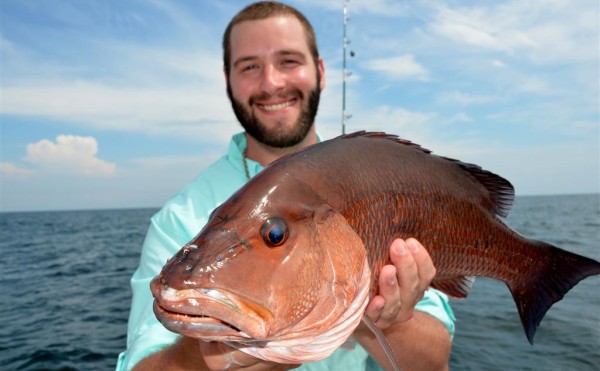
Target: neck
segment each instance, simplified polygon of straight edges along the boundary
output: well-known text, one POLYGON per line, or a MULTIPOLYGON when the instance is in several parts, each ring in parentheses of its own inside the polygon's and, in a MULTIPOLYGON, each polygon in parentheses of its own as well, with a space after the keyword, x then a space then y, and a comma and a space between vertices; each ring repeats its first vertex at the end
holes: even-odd
POLYGON ((299 143, 293 147, 279 148, 271 147, 259 142, 247 133, 246 132, 247 144, 246 157, 259 163, 264 167, 281 157, 299 150, 306 147, 317 143, 317 140, 315 126, 313 125, 306 137, 299 143))

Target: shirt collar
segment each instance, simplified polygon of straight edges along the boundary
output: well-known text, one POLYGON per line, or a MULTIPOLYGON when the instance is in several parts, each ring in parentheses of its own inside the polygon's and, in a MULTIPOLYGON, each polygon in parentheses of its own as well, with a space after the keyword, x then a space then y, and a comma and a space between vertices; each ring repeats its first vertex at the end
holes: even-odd
MULTIPOLYGON (((230 143, 228 152, 228 156, 233 166, 239 171, 243 173, 245 172, 244 165, 243 163, 244 159, 243 153, 247 146, 247 141, 246 137, 245 132, 241 132, 233 135, 230 143)), ((246 159, 248 167, 250 177, 253 177, 259 172, 263 169, 263 166, 259 163, 250 159, 246 159)), ((319 133, 317 133, 317 143, 323 142, 319 133)))

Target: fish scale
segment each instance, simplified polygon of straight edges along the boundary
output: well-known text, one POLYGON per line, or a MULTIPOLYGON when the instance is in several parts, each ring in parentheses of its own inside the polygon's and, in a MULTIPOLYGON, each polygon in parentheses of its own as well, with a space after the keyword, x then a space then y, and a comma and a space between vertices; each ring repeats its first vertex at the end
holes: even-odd
POLYGON ((540 241, 528 239, 511 230, 500 218, 507 216, 514 198, 514 189, 508 181, 475 165, 436 155, 414 143, 383 133, 357 132, 317 144, 273 162, 212 213, 209 222, 190 243, 195 249, 185 248, 166 264, 151 286, 155 301, 154 310, 159 320, 172 331, 209 341, 222 341, 256 357, 282 363, 301 363, 325 358, 345 342, 359 323, 368 301, 377 291, 377 278, 382 266, 389 263, 389 246, 395 238, 416 238, 429 252, 437 273, 431 285, 454 298, 467 297, 474 276, 485 276, 504 281, 514 298, 525 333, 530 343, 547 310, 583 278, 600 273, 600 263, 540 241), (263 231, 274 223, 281 234, 273 241, 263 231), (232 255, 223 254, 234 246, 239 246, 232 255), (208 273, 196 268, 213 267, 208 273), (216 256, 222 257, 217 265, 214 260, 216 256))
MULTIPOLYGON (((343 152, 360 163, 355 166, 360 169, 370 168, 374 170, 364 175, 367 181, 353 182, 360 189, 355 193, 378 192, 385 194, 402 194, 404 199, 410 197, 421 206, 416 207, 426 214, 408 216, 409 220, 419 220, 422 224, 416 232, 405 228, 391 229, 391 233, 386 234, 389 238, 404 237, 416 237, 428 250, 441 277, 445 271, 455 270, 455 281, 467 275, 480 275, 503 280, 508 286, 532 282, 520 276, 530 273, 533 262, 558 265, 556 261, 573 259, 579 263, 582 273, 565 274, 576 281, 548 289, 553 293, 539 300, 542 308, 534 310, 535 314, 523 310, 526 306, 517 302, 523 324, 530 342, 541 319, 540 314, 545 313, 551 304, 558 300, 577 282, 584 277, 600 273, 600 264, 585 258, 575 259, 574 255, 546 244, 525 239, 517 234, 500 221, 498 217, 507 215, 514 198, 513 186, 504 179, 475 165, 432 155, 430 151, 414 144, 383 133, 368 133, 360 132, 344 137, 356 141, 343 152), (448 220, 440 220, 439 215, 444 215, 456 223, 459 233, 471 229, 460 245, 459 251, 449 252, 447 247, 453 245, 446 239, 457 234, 456 229, 433 234, 439 226, 447 226, 448 220), (434 213, 427 206, 430 195, 440 199, 439 204, 450 205, 443 214, 443 207, 436 206, 434 213), (506 250, 519 254, 518 258, 506 259, 506 250), (464 258, 458 260, 447 257, 451 256, 464 258), (554 256, 555 262, 551 262, 548 256, 554 256), (475 250, 471 249, 472 245, 480 246, 475 250), (480 261, 493 263, 476 264, 480 261)), ((382 202, 372 199, 369 207, 363 208, 364 214, 390 221, 389 215, 379 212, 369 213, 373 208, 387 211, 414 210, 413 206, 405 207, 403 203, 393 203, 400 198, 393 196, 382 202)), ((389 244, 382 243, 380 238, 373 240, 367 248, 375 258, 371 268, 376 273, 381 266, 379 250, 385 250, 389 244)), ((380 229, 371 226, 364 229, 364 225, 349 218, 350 223, 365 242, 371 240, 369 234, 380 229)), ((335 187, 335 182, 352 183, 352 171, 337 171, 335 177, 329 177, 331 187, 335 187)), ((335 152, 346 145, 341 138, 318 158, 336 159, 335 152)), ((448 286, 443 282, 437 286, 456 298, 466 297, 466 292, 448 286)), ((510 288, 525 296, 535 296, 524 288, 510 288)), ((338 206, 341 213, 345 215, 343 206, 338 206)), ((356 203, 350 197, 346 204, 356 203)), ((435 278, 432 286, 437 287, 435 278)), ((551 281, 562 282, 560 278, 551 281)))

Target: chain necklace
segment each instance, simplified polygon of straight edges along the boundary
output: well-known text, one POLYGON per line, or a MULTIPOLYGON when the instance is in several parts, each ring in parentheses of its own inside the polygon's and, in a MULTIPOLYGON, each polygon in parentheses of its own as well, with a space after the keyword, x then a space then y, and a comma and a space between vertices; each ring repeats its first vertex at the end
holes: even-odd
POLYGON ((245 173, 247 180, 248 181, 249 181, 251 177, 250 176, 249 170, 247 162, 248 158, 247 157, 247 147, 246 147, 243 152, 243 162, 245 173))

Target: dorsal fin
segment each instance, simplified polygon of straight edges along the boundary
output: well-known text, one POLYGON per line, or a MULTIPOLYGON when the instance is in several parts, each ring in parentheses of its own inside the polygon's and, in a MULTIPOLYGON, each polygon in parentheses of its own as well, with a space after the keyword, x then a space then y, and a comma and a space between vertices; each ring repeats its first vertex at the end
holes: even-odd
POLYGON ((338 137, 344 139, 348 139, 360 137, 371 138, 386 139, 394 141, 398 143, 412 147, 421 151, 428 154, 433 152, 409 140, 403 139, 394 134, 390 134, 383 132, 374 132, 358 131, 353 133, 345 134, 338 137))
POLYGON ((511 183, 507 180, 489 171, 483 169, 478 165, 467 163, 454 159, 433 154, 431 150, 424 148, 419 145, 408 140, 402 139, 395 135, 389 134, 382 132, 373 132, 359 131, 352 133, 343 135, 339 138, 353 138, 360 137, 385 139, 392 140, 399 144, 406 145, 430 155, 455 163, 472 176, 487 189, 494 204, 493 212, 502 217, 506 217, 511 209, 514 199, 514 189, 511 183))
POLYGON ((507 180, 489 171, 483 169, 477 165, 466 163, 453 159, 445 157, 440 157, 455 163, 477 179, 489 192, 494 202, 496 214, 502 217, 507 217, 514 201, 514 189, 511 183, 507 180))

